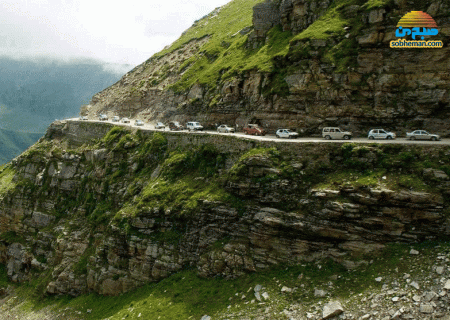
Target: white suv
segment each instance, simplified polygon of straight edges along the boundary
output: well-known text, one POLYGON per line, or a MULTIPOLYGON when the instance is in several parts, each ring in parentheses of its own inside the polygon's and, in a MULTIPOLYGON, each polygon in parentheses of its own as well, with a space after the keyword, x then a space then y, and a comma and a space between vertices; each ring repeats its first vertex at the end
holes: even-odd
POLYGON ((190 131, 201 131, 203 130, 203 126, 201 126, 199 122, 188 122, 186 125, 187 129, 190 131))
POLYGON ((335 139, 343 139, 348 140, 352 138, 352 133, 347 131, 342 131, 340 128, 336 127, 324 127, 322 131, 322 137, 328 140, 335 139))
POLYGON ((371 129, 368 135, 368 139, 372 139, 370 140, 377 139, 395 139, 396 137, 395 133, 385 131, 384 129, 371 129))

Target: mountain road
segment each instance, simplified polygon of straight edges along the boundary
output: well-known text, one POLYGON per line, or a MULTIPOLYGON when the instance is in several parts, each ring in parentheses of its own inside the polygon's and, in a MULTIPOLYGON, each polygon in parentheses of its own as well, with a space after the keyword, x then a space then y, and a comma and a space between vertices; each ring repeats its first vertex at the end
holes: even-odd
POLYGON ((130 123, 114 122, 110 120, 105 121, 95 120, 81 120, 78 118, 64 119, 64 121, 81 122, 110 123, 119 126, 130 127, 147 131, 156 131, 177 132, 187 134, 198 134, 223 135, 234 136, 243 139, 249 139, 263 141, 285 142, 292 143, 342 143, 347 142, 367 144, 374 143, 403 144, 407 144, 426 145, 430 144, 437 145, 450 145, 450 139, 442 139, 439 141, 431 141, 427 140, 423 141, 417 140, 409 140, 403 137, 390 140, 379 139, 375 140, 370 140, 366 137, 359 137, 348 140, 327 140, 321 137, 301 137, 294 139, 278 138, 273 134, 269 134, 262 136, 249 135, 242 132, 232 133, 219 133, 214 130, 195 131, 191 132, 187 130, 171 131, 167 127, 164 129, 155 129, 153 124, 146 123, 142 126, 138 126, 134 125, 134 119, 130 119, 130 123))

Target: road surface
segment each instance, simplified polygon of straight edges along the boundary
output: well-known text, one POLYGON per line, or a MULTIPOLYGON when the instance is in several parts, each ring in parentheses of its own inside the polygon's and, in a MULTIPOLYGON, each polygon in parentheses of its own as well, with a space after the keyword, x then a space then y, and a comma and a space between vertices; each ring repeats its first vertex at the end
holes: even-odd
POLYGON ((430 141, 408 140, 405 138, 400 137, 392 140, 370 140, 366 138, 353 138, 350 140, 329 140, 319 137, 302 137, 294 139, 277 138, 274 134, 268 134, 264 136, 260 136, 248 135, 241 132, 233 133, 219 133, 214 130, 209 130, 190 132, 186 130, 178 131, 170 131, 167 126, 165 129, 155 129, 153 124, 146 123, 142 126, 135 126, 134 123, 135 119, 130 119, 130 123, 113 122, 110 120, 106 121, 94 120, 79 120, 79 118, 64 119, 64 121, 79 122, 86 122, 103 123, 105 122, 120 126, 131 127, 148 131, 159 131, 182 132, 188 134, 199 134, 226 135, 238 137, 244 139, 249 139, 263 141, 288 142, 291 143, 334 143, 338 142, 367 143, 365 144, 374 143, 403 144, 427 145, 431 144, 436 145, 450 145, 450 139, 443 139, 439 141, 430 141))

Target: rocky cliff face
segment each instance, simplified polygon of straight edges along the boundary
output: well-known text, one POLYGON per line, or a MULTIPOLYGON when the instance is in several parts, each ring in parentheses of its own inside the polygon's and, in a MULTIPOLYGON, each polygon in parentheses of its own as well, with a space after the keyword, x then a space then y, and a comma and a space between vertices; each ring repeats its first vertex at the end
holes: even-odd
POLYGON ((8 278, 16 282, 38 279, 38 289, 45 293, 78 295, 87 292, 115 295, 152 281, 157 281, 187 267, 196 268, 201 276, 236 277, 245 273, 264 270, 273 265, 290 264, 327 257, 351 268, 365 262, 365 254, 375 254, 389 242, 418 242, 427 239, 447 238, 450 233, 449 206, 450 192, 448 147, 375 145, 365 147, 348 144, 320 144, 258 143, 225 136, 131 131, 106 124, 59 122, 50 127, 45 138, 1 171, 0 242, 0 263, 7 265, 8 278))
POLYGON ((299 129, 309 134, 316 134, 322 126, 339 125, 364 135, 371 127, 383 126, 402 133, 411 128, 424 128, 438 132, 445 136, 449 134, 449 51, 448 47, 450 27, 448 20, 450 8, 446 1, 368 1, 360 0, 312 1, 292 0, 257 2, 252 11, 243 8, 236 13, 231 10, 244 4, 236 0, 198 22, 170 48, 150 59, 124 76, 120 82, 94 96, 91 105, 83 112, 93 115, 100 111, 125 116, 134 116, 149 120, 198 120, 207 125, 223 123, 244 125, 250 121, 258 122, 272 130, 279 127, 289 127, 299 129), (403 15, 412 10, 429 12, 439 27, 438 40, 444 41, 444 47, 439 49, 391 49, 388 42, 395 39, 395 27, 403 15), (227 19, 232 13, 240 18, 228 24, 230 32, 223 34, 213 28, 227 19), (247 25, 238 23, 252 15, 252 22, 247 25))

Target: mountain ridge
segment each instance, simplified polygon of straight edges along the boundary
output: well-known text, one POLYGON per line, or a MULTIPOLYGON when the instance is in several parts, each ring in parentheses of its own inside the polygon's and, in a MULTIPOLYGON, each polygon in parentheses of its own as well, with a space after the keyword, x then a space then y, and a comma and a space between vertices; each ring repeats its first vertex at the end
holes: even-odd
POLYGON ((17 59, 4 56, 0 56, 0 129, 0 163, 5 163, 17 156, 34 143, 45 133, 47 126, 56 119, 69 118, 76 116, 79 112, 80 105, 88 103, 91 97, 96 91, 117 81, 120 77, 117 69, 118 65, 105 64, 99 61, 88 59, 78 59, 58 60, 51 58, 27 58, 17 59))
POLYGON ((44 133, 34 133, 30 132, 18 131, 6 130, 0 127, 0 163, 6 163, 11 160, 15 157, 19 155, 30 146, 34 144, 38 139, 44 135, 44 133))
POLYGON ((256 121, 271 130, 281 127, 300 129, 308 134, 317 133, 321 126, 344 126, 355 132, 362 133, 373 127, 384 126, 403 133, 412 128, 421 127, 438 132, 443 136, 449 135, 448 123, 449 105, 449 84, 444 72, 449 64, 448 46, 450 30, 447 19, 450 14, 449 5, 441 1, 424 2, 347 0, 325 1, 256 1, 241 10, 242 1, 235 0, 197 22, 172 46, 151 58, 125 75, 119 83, 94 96, 89 106, 82 111, 91 115, 100 112, 139 117, 149 121, 170 120, 190 121, 194 118, 207 124, 222 123, 244 125, 250 121, 256 121), (402 15, 411 10, 429 11, 439 25, 439 39, 444 42, 444 49, 389 49, 389 41, 395 38, 395 27, 402 15), (240 21, 227 27, 231 18, 240 21))

